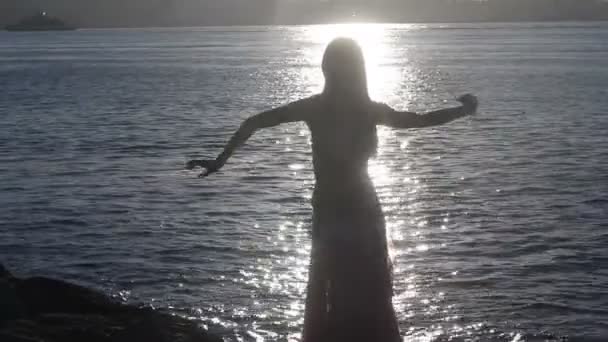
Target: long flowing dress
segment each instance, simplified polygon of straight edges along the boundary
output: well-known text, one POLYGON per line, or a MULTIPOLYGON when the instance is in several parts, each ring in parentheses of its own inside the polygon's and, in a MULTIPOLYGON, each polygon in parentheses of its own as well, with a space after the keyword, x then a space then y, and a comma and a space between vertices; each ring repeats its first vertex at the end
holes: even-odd
POLYGON ((400 340, 398 326, 392 303, 392 288, 391 265, 388 253, 384 216, 372 182, 367 171, 367 161, 376 153, 377 139, 375 122, 372 117, 376 103, 362 106, 342 106, 329 104, 321 96, 310 100, 316 104, 309 108, 315 111, 307 121, 312 137, 313 159, 316 182, 312 203, 313 211, 312 247, 303 336, 303 342, 377 341, 382 342, 395 342, 400 340))

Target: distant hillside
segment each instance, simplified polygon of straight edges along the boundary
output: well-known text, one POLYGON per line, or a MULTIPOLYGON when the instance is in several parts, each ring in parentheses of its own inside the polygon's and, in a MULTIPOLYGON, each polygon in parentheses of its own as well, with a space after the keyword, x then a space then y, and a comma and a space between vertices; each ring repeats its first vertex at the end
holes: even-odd
POLYGON ((126 27, 171 26, 238 25, 263 24, 294 24, 325 23, 348 20, 387 22, 465 22, 488 21, 517 21, 608 20, 608 0, 377 0, 373 1, 357 0, 175 0, 1 0, 0 5, 0 26, 18 22, 21 18, 43 10, 79 27, 126 27))

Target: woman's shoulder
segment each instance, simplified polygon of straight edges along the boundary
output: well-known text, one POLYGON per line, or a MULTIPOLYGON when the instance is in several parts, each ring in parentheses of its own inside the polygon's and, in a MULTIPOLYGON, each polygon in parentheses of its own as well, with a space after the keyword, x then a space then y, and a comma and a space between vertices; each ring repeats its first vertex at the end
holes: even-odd
POLYGON ((370 103, 370 110, 376 114, 382 114, 386 112, 392 111, 392 107, 385 103, 371 100, 370 103))
POLYGON ((314 118, 318 112, 322 111, 323 108, 321 95, 316 94, 314 95, 290 102, 287 106, 289 110, 300 113, 302 117, 306 118, 305 122, 314 118))
POLYGON ((322 95, 320 94, 315 94, 295 101, 291 103, 304 106, 317 106, 321 104, 322 102, 322 95))
POLYGON ((312 108, 320 104, 320 95, 314 95, 307 97, 290 102, 285 106, 291 108, 289 109, 300 110, 304 110, 312 108))

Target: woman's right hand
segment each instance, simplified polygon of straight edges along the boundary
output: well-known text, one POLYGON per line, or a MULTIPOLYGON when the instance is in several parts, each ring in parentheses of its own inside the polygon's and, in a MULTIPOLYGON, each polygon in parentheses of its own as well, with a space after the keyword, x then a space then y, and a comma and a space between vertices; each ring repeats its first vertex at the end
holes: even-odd
POLYGON ((223 166, 216 160, 191 160, 186 163, 186 169, 191 170, 198 166, 205 169, 205 171, 198 175, 199 178, 205 177, 209 175, 218 171, 223 166))

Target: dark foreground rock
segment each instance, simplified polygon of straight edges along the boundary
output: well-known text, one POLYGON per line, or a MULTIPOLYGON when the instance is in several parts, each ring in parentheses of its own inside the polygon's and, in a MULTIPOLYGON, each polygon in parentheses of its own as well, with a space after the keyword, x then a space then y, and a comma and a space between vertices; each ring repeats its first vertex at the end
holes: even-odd
POLYGON ((177 342, 221 342, 220 338, 211 335, 198 327, 198 323, 147 308, 140 308, 123 304, 100 293, 80 286, 53 279, 39 277, 20 279, 13 276, 0 264, 0 342, 67 342, 71 341, 98 342, 122 341, 177 342))

